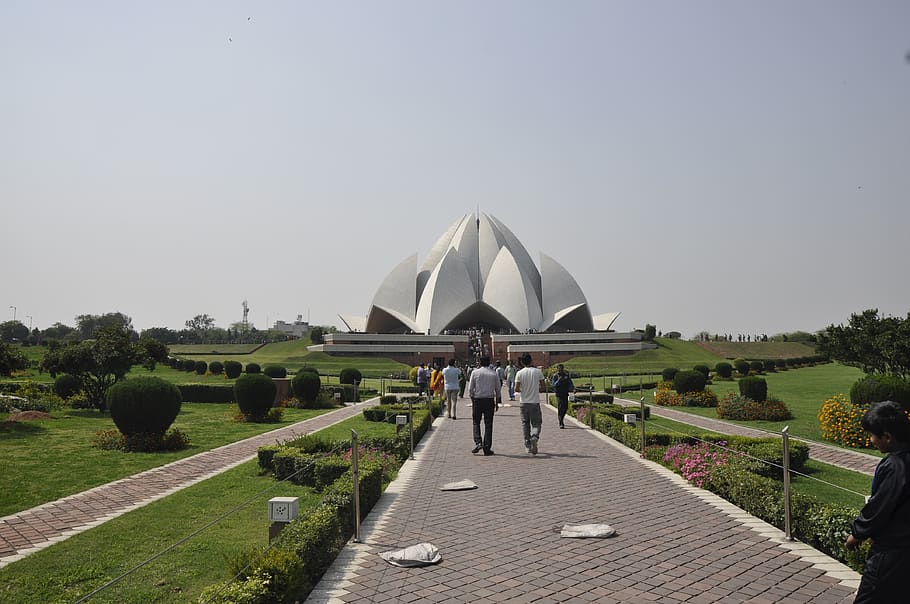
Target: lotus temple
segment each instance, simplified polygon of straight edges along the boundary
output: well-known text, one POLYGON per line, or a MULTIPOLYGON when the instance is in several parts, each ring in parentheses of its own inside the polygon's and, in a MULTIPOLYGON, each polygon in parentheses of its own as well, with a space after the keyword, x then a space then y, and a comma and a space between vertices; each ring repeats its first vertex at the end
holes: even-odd
POLYGON ((617 333, 610 329, 620 313, 616 312, 593 315, 584 293, 573 276, 553 258, 541 253, 539 269, 517 237, 499 220, 490 214, 464 215, 439 238, 420 266, 416 252, 395 266, 379 286, 365 316, 340 315, 348 331, 326 334, 324 343, 309 348, 335 355, 391 357, 408 364, 443 362, 452 357, 465 361, 485 353, 497 360, 505 361, 530 352, 536 364, 549 365, 579 356, 625 354, 656 347, 639 333, 617 333))

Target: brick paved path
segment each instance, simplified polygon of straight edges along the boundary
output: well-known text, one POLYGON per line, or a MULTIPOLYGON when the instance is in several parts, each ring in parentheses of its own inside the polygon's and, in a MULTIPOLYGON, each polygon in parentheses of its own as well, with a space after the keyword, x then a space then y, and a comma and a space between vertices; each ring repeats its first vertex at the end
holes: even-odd
POLYGON ((472 455, 471 422, 463 400, 458 420, 439 419, 416 453, 416 461, 408 461, 363 525, 360 543, 349 543, 307 602, 586 602, 634 604, 648 602, 804 602, 833 603, 850 602, 859 578, 857 574, 804 544, 785 542, 781 531, 754 518, 712 494, 687 485, 683 479, 567 417, 567 430, 556 430, 555 410, 545 404, 540 452, 535 458, 524 452, 517 406, 504 408, 495 417, 493 456, 472 455), (439 547, 443 562, 431 567, 404 569, 388 565, 376 553, 403 547, 426 541, 439 547), (564 539, 558 535, 563 523, 609 523, 618 533, 610 539, 564 539), (473 491, 441 492, 442 483, 470 478, 480 487, 473 491))
MULTIPOLYGON (((848 469, 872 475, 878 462, 882 458, 871 455, 803 439, 790 437, 794 440, 799 440, 809 445, 810 458, 848 469)), ((683 423, 694 425, 713 431, 726 434, 760 437, 776 436, 781 437, 780 433, 774 433, 750 428, 729 422, 716 419, 706 418, 674 409, 651 405, 651 413, 658 418, 662 417, 683 423)), ((631 405, 638 402, 625 399, 621 399, 631 405)))
POLYGON ((378 398, 362 404, 347 407, 193 456, 27 510, 0 519, 0 568, 10 563, 116 517, 232 468, 255 457, 258 447, 324 428, 361 412, 364 407, 378 402, 378 398))

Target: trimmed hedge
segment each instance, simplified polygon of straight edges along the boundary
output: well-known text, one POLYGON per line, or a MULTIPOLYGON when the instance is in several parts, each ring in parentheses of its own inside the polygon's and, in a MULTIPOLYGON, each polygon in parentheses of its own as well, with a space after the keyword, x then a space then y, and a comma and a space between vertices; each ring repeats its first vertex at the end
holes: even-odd
POLYGON ((245 373, 250 375, 261 374, 261 366, 257 363, 251 362, 246 365, 245 369, 245 373))
POLYGON ((270 377, 260 374, 247 374, 238 378, 234 385, 234 396, 240 410, 247 418, 254 420, 263 420, 268 414, 274 401, 276 393, 276 386, 270 377))
POLYGON ((312 371, 301 371, 295 375, 292 381, 292 389, 296 397, 303 403, 305 407, 316 403, 321 387, 321 380, 318 374, 312 371))
POLYGON ((209 365, 209 373, 213 375, 219 375, 223 373, 224 369, 224 365, 219 361, 212 361, 209 365))
POLYGON ((718 362, 715 366, 715 372, 719 377, 726 378, 732 378, 733 367, 730 363, 724 361, 718 362))
POLYGON ((182 384, 178 386, 182 395, 183 402, 206 403, 230 403, 234 401, 234 393, 233 386, 229 384, 182 384))
POLYGON ((205 375, 208 370, 208 364, 204 361, 200 361, 195 362, 194 370, 197 375, 205 375))
POLYGON ((667 382, 672 382, 675 376, 679 372, 679 368, 666 368, 662 370, 662 381, 667 382))
POLYGON ((341 370, 339 377, 339 384, 359 385, 362 380, 362 373, 357 368, 346 368, 341 370))
POLYGON ((231 379, 236 379, 241 375, 243 366, 239 361, 228 360, 224 362, 223 367, 226 378, 231 379))
POLYGON ((706 376, 700 372, 695 370, 679 371, 673 378, 673 389, 681 395, 692 392, 696 392, 705 390, 706 381, 706 376))
POLYGON ((285 367, 276 365, 269 365, 264 368, 262 372, 266 375, 272 378, 283 378, 287 377, 287 371, 285 367))
POLYGON ((859 379, 851 386, 850 399, 854 405, 867 405, 873 402, 889 400, 897 402, 906 410, 910 410, 910 382, 894 376, 873 375, 859 379))
POLYGON ((739 379, 739 390, 741 395, 757 402, 762 402, 767 400, 767 381, 763 378, 751 376, 739 379))
POLYGON ((107 403, 112 419, 120 432, 127 436, 138 434, 147 434, 164 435, 180 412, 182 395, 176 386, 157 377, 139 377, 122 381, 112 386, 107 392, 107 403))

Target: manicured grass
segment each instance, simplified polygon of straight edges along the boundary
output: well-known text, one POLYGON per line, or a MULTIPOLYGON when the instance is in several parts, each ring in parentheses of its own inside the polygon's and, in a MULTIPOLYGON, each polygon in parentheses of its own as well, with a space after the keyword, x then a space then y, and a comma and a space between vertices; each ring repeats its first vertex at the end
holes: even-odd
POLYGON ((253 460, 217 476, 105 523, 1 569, 2 600, 9 603, 72 602, 122 574, 236 507, 253 499, 248 505, 92 598, 89 602, 194 602, 205 587, 229 579, 225 562, 244 551, 265 547, 268 543, 267 501, 273 496, 300 497, 301 512, 317 504, 320 498, 311 489, 288 483, 278 484, 272 477, 260 475, 257 462, 253 460))
POLYGON ((174 344, 168 346, 170 353, 175 356, 184 356, 198 354, 249 354, 258 348, 263 345, 256 343, 248 344, 174 344))
POLYGON ((814 346, 796 342, 699 342, 698 345, 711 352, 727 359, 743 358, 749 360, 762 359, 788 359, 814 356, 816 352, 814 346))
POLYGON ((660 374, 665 367, 676 367, 682 369, 689 369, 698 364, 705 364, 712 368, 724 358, 706 350, 694 342, 662 338, 655 338, 658 349, 644 350, 630 355, 616 356, 599 356, 577 357, 564 363, 568 371, 577 372, 584 376, 620 376, 624 373, 629 375, 650 374, 660 374))
MULTIPOLYGON (((173 426, 190 436, 191 446, 183 451, 142 454, 99 450, 90 444, 97 431, 116 429, 109 415, 87 410, 66 410, 53 413, 55 419, 12 423, 0 423, 0 450, 5 461, 4 471, 0 473, 0 517, 19 511, 208 450, 322 414, 328 410, 286 409, 282 423, 240 423, 233 421, 231 405, 219 404, 184 403, 173 426)), ((6 416, 0 415, 1 422, 6 416)))
MULTIPOLYGON (((241 552, 266 546, 268 542, 267 501, 276 496, 300 496, 300 514, 319 503, 320 497, 308 488, 286 482, 279 484, 270 476, 261 476, 257 462, 253 460, 34 554, 0 570, 2 602, 29 604, 33 602, 72 602, 197 531, 213 520, 243 504, 247 505, 93 598, 89 602, 194 602, 205 587, 228 579, 226 560, 236 558, 241 552)), ((364 421, 361 414, 319 432, 327 440, 349 440, 352 427, 361 437, 394 435, 395 426, 387 423, 364 421)))

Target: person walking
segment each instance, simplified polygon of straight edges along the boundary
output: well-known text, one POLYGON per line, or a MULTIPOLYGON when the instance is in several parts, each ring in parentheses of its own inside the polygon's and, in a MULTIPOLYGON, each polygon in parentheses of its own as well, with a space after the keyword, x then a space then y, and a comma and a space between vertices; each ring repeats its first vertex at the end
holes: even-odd
POLYGON ((443 400, 443 389, 444 385, 441 367, 434 365, 431 375, 430 382, 430 389, 432 393, 431 399, 438 397, 441 403, 443 400))
POLYGON ((473 438, 475 445, 471 453, 477 453, 482 450, 485 456, 493 455, 492 441, 494 412, 501 401, 501 383, 494 369, 490 367, 490 357, 482 356, 480 360, 480 366, 472 371, 468 383, 468 394, 472 401, 473 438), (480 425, 482 419, 484 424, 484 430, 482 439, 480 425))
POLYGON ((505 371, 509 394, 509 400, 514 401, 515 399, 515 377, 517 373, 517 368, 514 362, 510 359, 506 368, 505 371))
POLYGON ((461 373, 456 364, 456 360, 453 358, 449 360, 448 365, 442 372, 446 404, 447 417, 453 420, 457 419, 456 415, 456 411, 459 389, 459 377, 461 373))
POLYGON ((544 378, 540 369, 532 365, 532 360, 530 355, 526 353, 520 358, 523 368, 516 373, 516 390, 519 394, 521 423, 525 445, 528 453, 536 455, 538 451, 538 445, 542 424, 542 419, 540 405, 540 392, 544 385, 544 378))
POLYGON ((470 371, 469 367, 466 363, 459 371, 459 377, 458 381, 459 387, 459 398, 463 398, 465 390, 467 383, 467 376, 469 371, 470 371))
POLYGON ((417 372, 417 380, 418 394, 421 396, 428 393, 429 377, 429 373, 426 368, 425 363, 421 363, 417 372))
POLYGON ((557 400, 558 420, 560 430, 564 428, 564 418, 567 412, 569 393, 575 392, 575 386, 570 376, 565 370, 563 364, 557 364, 557 371, 552 378, 552 387, 557 400))

